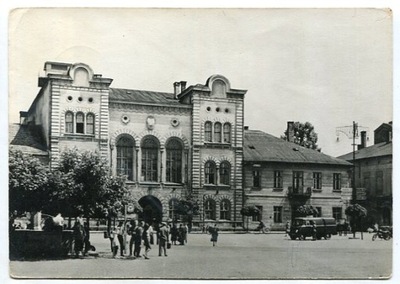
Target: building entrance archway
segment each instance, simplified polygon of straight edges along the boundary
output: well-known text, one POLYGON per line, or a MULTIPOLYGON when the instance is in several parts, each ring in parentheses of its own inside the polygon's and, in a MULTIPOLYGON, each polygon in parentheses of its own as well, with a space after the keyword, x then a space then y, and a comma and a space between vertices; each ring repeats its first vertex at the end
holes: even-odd
POLYGON ((147 196, 142 197, 138 202, 141 207, 142 207, 143 211, 140 215, 144 222, 151 224, 154 222, 158 223, 162 221, 163 212, 162 207, 162 205, 159 199, 151 195, 147 195, 147 196))

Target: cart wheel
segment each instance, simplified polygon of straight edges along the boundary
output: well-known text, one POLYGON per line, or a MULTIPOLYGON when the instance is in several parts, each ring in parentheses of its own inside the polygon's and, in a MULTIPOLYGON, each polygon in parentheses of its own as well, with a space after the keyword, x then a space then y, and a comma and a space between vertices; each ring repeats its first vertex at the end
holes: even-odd
POLYGON ((390 240, 391 238, 391 237, 388 233, 386 236, 385 234, 384 240, 390 240))

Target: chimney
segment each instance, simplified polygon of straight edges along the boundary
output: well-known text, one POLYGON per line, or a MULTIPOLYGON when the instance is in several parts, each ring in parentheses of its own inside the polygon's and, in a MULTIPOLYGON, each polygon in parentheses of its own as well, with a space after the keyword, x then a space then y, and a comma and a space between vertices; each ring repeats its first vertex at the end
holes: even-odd
POLYGON ((294 122, 292 121, 288 121, 287 124, 287 131, 286 135, 287 141, 292 142, 294 142, 294 122))
POLYGON ((361 143, 362 144, 358 145, 358 150, 365 148, 366 146, 367 141, 366 140, 366 131, 361 131, 361 143))
POLYGON ((181 90, 181 94, 186 88, 186 86, 187 82, 185 81, 180 81, 181 90))
POLYGON ((26 111, 20 111, 20 125, 25 125, 27 124, 28 112, 26 111))
POLYGON ((173 87, 174 85, 174 93, 176 99, 177 97, 180 92, 180 84, 182 83, 178 82, 174 82, 173 87))

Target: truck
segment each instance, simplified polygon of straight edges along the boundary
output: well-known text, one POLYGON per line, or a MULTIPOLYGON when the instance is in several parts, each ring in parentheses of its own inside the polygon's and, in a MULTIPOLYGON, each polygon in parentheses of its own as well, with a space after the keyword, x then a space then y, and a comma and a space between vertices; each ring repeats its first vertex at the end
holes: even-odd
POLYGON ((323 238, 330 239, 332 235, 337 235, 336 222, 335 218, 315 217, 298 217, 293 220, 290 228, 289 235, 292 240, 298 239, 300 240, 304 240, 308 237, 313 237, 313 239, 319 240, 323 238))

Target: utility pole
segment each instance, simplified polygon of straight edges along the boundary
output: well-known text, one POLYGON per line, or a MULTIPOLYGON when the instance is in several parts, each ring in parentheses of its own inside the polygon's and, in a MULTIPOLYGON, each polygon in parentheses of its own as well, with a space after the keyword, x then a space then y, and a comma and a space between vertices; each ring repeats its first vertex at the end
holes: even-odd
POLYGON ((357 196, 356 195, 356 184, 355 180, 356 176, 355 168, 356 170, 355 163, 356 143, 355 139, 359 137, 359 130, 366 131, 367 133, 368 129, 369 128, 360 126, 354 120, 352 126, 347 126, 337 127, 336 129, 337 141, 339 141, 339 137, 340 133, 342 133, 346 135, 349 139, 352 139, 352 144, 353 148, 352 155, 353 153, 352 161, 353 165, 352 170, 352 195, 351 204, 355 204, 357 196))

